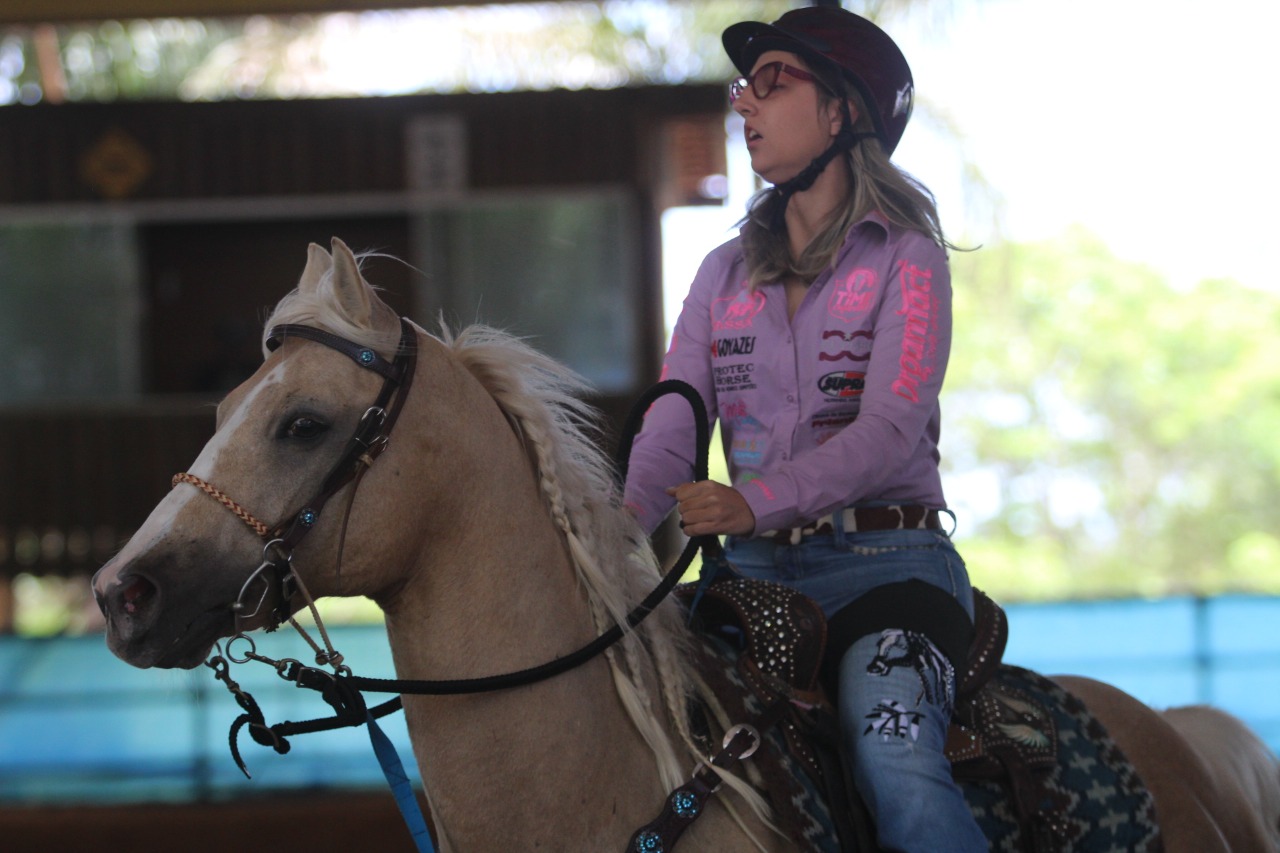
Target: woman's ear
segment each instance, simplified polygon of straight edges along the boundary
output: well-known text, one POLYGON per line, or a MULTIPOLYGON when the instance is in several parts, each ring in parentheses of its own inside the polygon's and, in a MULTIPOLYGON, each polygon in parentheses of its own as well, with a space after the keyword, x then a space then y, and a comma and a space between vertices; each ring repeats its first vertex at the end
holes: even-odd
MULTIPOLYGON (((829 104, 830 133, 832 137, 836 136, 842 127, 844 117, 840 101, 832 99, 829 104)), ((858 106, 851 100, 847 100, 842 103, 847 106, 851 127, 856 126, 859 116, 858 106)))

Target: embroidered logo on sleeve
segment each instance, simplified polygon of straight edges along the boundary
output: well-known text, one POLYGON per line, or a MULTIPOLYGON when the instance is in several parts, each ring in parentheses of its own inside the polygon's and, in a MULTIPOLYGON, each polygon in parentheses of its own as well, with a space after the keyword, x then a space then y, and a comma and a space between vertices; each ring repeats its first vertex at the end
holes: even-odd
POLYGON ((923 270, 905 261, 900 264, 899 279, 903 304, 896 314, 906 317, 898 374, 891 387, 894 393, 912 402, 919 402, 919 385, 927 381, 934 371, 933 363, 936 357, 937 343, 937 330, 936 301, 931 291, 932 269, 923 270))

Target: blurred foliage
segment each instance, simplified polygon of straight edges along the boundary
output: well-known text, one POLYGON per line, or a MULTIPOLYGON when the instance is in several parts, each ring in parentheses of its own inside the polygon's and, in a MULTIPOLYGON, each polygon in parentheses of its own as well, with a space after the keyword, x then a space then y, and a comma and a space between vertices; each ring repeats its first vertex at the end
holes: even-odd
MULTIPOLYGON (((794 4, 779 0, 709 0, 695 3, 676 0, 613 0, 609 2, 567 2, 223 19, 165 19, 33 27, 10 27, 0 30, 0 104, 127 99, 283 98, 563 88, 599 88, 723 80, 731 73, 718 38, 728 24, 745 19, 772 20, 794 4)), ((867 4, 888 9, 911 4, 898 0, 867 4)))
MULTIPOLYGON (((207 100, 234 98, 284 98, 620 87, 626 85, 704 83, 724 80, 733 72, 719 41, 724 27, 741 20, 773 20, 799 3, 782 0, 563 0, 551 2, 238 18, 137 20, 0 28, 0 104, 128 99, 207 100)), ((943 27, 958 7, 975 0, 855 0, 844 5, 877 21, 910 17, 917 26, 943 27)))
POLYGON ((1057 240, 1027 245, 1006 244, 954 255, 955 333, 944 401, 944 463, 955 481, 948 498, 966 509, 959 536, 976 582, 1007 599, 1220 593, 1228 591, 1280 592, 1280 543, 1276 507, 1280 505, 1280 336, 1280 295, 1220 280, 1205 281, 1188 291, 1175 290, 1150 268, 1116 258, 1096 237, 1077 230, 1057 240))
POLYGON ((37 27, 11 27, 0 29, 0 104, 32 104, 46 99, 46 89, 62 90, 53 94, 52 100, 97 101, 174 97, 185 78, 196 71, 216 47, 236 36, 240 22, 215 20, 165 19, 37 27), (42 47, 59 59, 57 67, 40 61, 42 47))

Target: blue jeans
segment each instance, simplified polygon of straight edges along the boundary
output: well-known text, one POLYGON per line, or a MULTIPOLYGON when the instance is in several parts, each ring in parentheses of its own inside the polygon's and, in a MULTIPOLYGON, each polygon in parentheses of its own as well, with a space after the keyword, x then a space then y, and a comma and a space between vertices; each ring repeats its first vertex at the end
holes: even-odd
MULTIPOLYGON (((876 823, 878 844, 886 851, 933 853, 987 851, 988 845, 952 776, 943 749, 956 689, 954 672, 930 641, 910 632, 887 630, 860 637, 843 655, 839 673, 839 708, 843 749, 852 777, 876 823)), ((930 530, 899 530, 844 533, 837 513, 835 534, 809 537, 797 545, 778 545, 769 540, 728 538, 725 554, 741 575, 788 584, 814 599, 828 616, 877 586, 916 578, 951 592, 972 618, 973 597, 965 565, 946 534, 930 530)))

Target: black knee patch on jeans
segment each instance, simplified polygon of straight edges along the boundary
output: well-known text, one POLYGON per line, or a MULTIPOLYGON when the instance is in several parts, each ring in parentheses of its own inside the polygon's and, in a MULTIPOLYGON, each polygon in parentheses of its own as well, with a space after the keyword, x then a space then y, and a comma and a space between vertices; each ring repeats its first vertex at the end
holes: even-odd
POLYGON ((828 636, 821 669, 821 681, 829 696, 837 696, 840 662, 848 648, 861 637, 891 629, 899 629, 924 635, 948 658, 957 673, 964 672, 973 635, 973 623, 963 607, 952 595, 932 584, 917 579, 879 586, 843 608, 828 620, 828 636))

